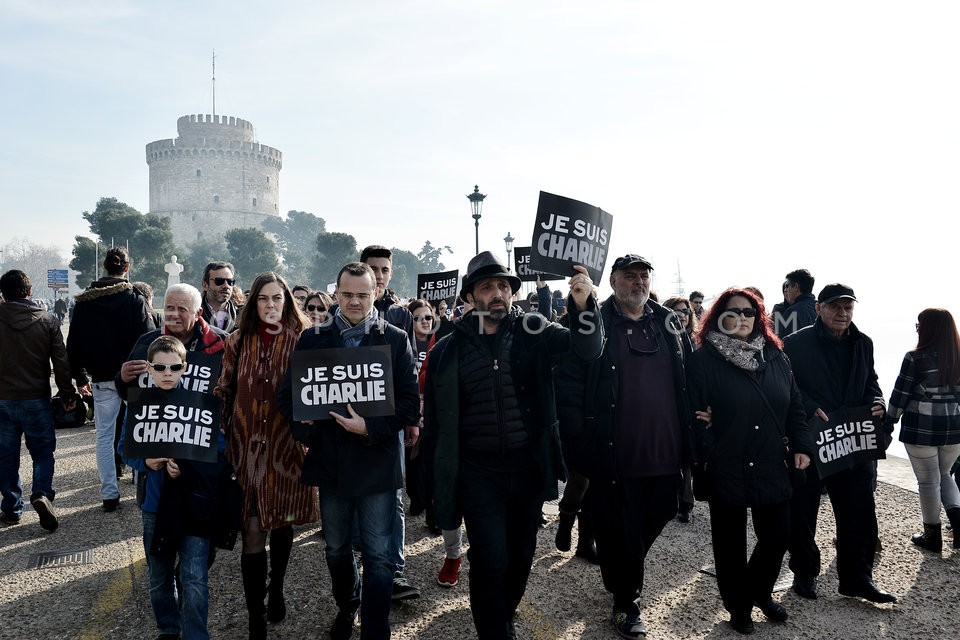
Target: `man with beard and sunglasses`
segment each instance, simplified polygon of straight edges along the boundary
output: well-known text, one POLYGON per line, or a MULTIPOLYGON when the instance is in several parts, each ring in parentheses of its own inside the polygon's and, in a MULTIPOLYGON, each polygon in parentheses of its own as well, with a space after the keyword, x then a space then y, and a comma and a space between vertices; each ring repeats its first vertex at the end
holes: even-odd
POLYGON ((607 340, 601 356, 586 367, 576 362, 561 362, 556 371, 560 430, 567 468, 590 479, 584 508, 592 517, 604 586, 613 596, 613 626, 622 638, 643 638, 647 633, 638 602, 643 586, 645 556, 665 525, 677 515, 681 466, 692 458, 692 437, 688 426, 690 416, 684 370, 683 328, 674 312, 649 299, 651 263, 640 255, 630 254, 616 259, 609 280, 614 293, 602 304, 601 317, 607 340))
POLYGON ((597 309, 593 286, 583 267, 577 265, 571 281, 569 330, 537 314, 516 315, 511 312, 511 300, 521 281, 491 252, 482 252, 470 260, 460 296, 474 307, 455 324, 451 333, 437 342, 427 358, 424 386, 424 429, 435 444, 432 457, 436 524, 442 529, 455 530, 464 521, 470 543, 470 605, 479 640, 515 639, 513 616, 525 590, 532 563, 544 499, 556 498, 562 464, 556 425, 556 409, 551 371, 553 358, 572 351, 582 364, 597 357, 602 349, 603 331, 596 323, 597 309))
POLYGON ((235 283, 234 268, 231 263, 219 261, 207 263, 204 271, 201 284, 203 293, 202 318, 210 325, 229 333, 236 329, 236 323, 240 308, 232 301, 233 287, 235 283))

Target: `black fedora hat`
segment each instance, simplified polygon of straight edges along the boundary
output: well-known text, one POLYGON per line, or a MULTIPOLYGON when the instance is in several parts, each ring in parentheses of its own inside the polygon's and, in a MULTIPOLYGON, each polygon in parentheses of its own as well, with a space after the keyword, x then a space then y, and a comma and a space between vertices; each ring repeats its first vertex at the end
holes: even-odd
POLYGON ((466 294, 471 292, 476 283, 484 279, 498 277, 507 279, 510 284, 512 293, 516 293, 521 285, 521 281, 516 275, 512 274, 498 257, 490 251, 484 251, 472 258, 468 264, 467 272, 463 279, 460 294, 461 299, 466 300, 466 294))

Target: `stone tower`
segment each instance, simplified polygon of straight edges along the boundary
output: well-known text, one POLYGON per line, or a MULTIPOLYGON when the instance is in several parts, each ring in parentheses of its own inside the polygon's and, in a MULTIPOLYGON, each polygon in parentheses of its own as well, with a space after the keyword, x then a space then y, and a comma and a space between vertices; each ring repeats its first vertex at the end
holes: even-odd
POLYGON ((282 153, 278 150, 256 142, 252 123, 238 118, 206 114, 181 116, 177 122, 178 138, 154 141, 146 145, 146 160, 149 167, 150 212, 170 218, 174 242, 178 247, 186 247, 189 243, 222 235, 232 228, 260 227, 266 218, 279 216, 279 174, 282 164, 282 153))

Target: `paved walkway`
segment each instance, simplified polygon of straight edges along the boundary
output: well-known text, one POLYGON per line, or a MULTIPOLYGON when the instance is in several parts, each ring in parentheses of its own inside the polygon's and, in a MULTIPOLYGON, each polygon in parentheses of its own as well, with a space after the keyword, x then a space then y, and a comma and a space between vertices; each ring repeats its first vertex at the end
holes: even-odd
MULTIPOLYGON (((19 526, 0 528, 0 638, 142 639, 154 637, 154 623, 148 601, 140 519, 129 474, 122 481, 122 507, 111 515, 101 512, 95 464, 92 426, 58 432, 56 484, 61 527, 54 533, 43 532, 29 507, 19 526), (31 554, 67 551, 89 552, 92 563, 29 569, 31 554)), ((883 552, 876 569, 877 584, 901 596, 900 604, 879 606, 841 597, 836 593, 832 514, 825 500, 819 535, 826 570, 820 581, 823 597, 815 602, 801 600, 788 590, 775 595, 791 612, 788 624, 759 623, 757 636, 769 639, 798 638, 960 638, 960 614, 955 606, 960 589, 960 553, 945 552, 940 558, 913 548, 907 538, 919 528, 919 509, 912 472, 904 459, 881 462, 881 483, 877 495, 883 552)), ((649 555, 647 579, 642 603, 651 638, 739 638, 726 623, 713 578, 699 571, 712 563, 706 507, 698 503, 691 524, 670 523, 649 555)), ((541 533, 530 586, 520 608, 519 637, 538 640, 616 638, 609 622, 610 599, 603 590, 598 568, 552 548, 556 524, 551 522, 541 533)), ((441 538, 429 536, 420 517, 407 522, 409 578, 423 589, 423 598, 393 608, 394 639, 475 638, 468 602, 469 566, 466 562, 460 586, 443 590, 434 581, 443 557, 441 538)), ((323 555, 323 542, 314 526, 297 527, 292 563, 287 582, 288 620, 270 628, 270 638, 323 638, 335 612, 323 555)), ((210 631, 218 639, 246 638, 246 618, 239 573, 239 547, 233 552, 221 552, 212 570, 210 631)), ((21 472, 25 486, 30 487, 30 460, 24 455, 21 472)))

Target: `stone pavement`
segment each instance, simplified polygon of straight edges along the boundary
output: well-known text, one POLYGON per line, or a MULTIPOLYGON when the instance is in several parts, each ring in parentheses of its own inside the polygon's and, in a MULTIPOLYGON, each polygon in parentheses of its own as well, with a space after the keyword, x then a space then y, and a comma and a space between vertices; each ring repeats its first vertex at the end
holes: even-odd
MULTIPOLYGON (((122 481, 122 507, 112 514, 101 512, 94 455, 93 426, 59 431, 55 483, 61 527, 53 534, 43 531, 29 506, 20 525, 0 528, 0 638, 152 639, 156 631, 148 599, 140 519, 128 470, 122 481), (86 551, 91 563, 29 568, 32 554, 75 551, 79 561, 86 551)), ((960 591, 960 553, 944 552, 940 558, 914 548, 907 538, 921 526, 914 479, 905 459, 881 461, 881 483, 877 493, 880 528, 884 550, 875 570, 876 583, 900 596, 899 604, 879 606, 837 595, 833 519, 828 502, 824 500, 819 537, 826 572, 820 577, 821 599, 808 602, 785 590, 774 595, 791 613, 787 624, 767 623, 756 609, 757 636, 770 639, 801 638, 960 638, 960 616, 956 604, 960 591)), ((697 504, 691 524, 670 523, 650 553, 642 608, 652 639, 739 638, 726 622, 713 577, 700 571, 713 563, 705 504, 697 504)), ((603 590, 598 568, 552 547, 557 524, 552 520, 541 532, 531 580, 518 617, 518 637, 535 640, 616 638, 609 621, 611 600, 603 590)), ((393 607, 394 639, 475 638, 468 602, 469 564, 465 562, 460 586, 443 590, 434 582, 443 558, 441 538, 429 535, 420 516, 407 522, 408 577, 423 590, 423 598, 393 607)), ((287 585, 288 619, 270 628, 270 638, 324 638, 335 613, 323 551, 323 542, 316 526, 298 527, 287 585)), ((246 638, 246 616, 239 573, 239 546, 232 552, 221 551, 211 572, 210 630, 214 638, 237 639, 246 638)), ((29 494, 31 467, 24 447, 20 473, 29 494)))

